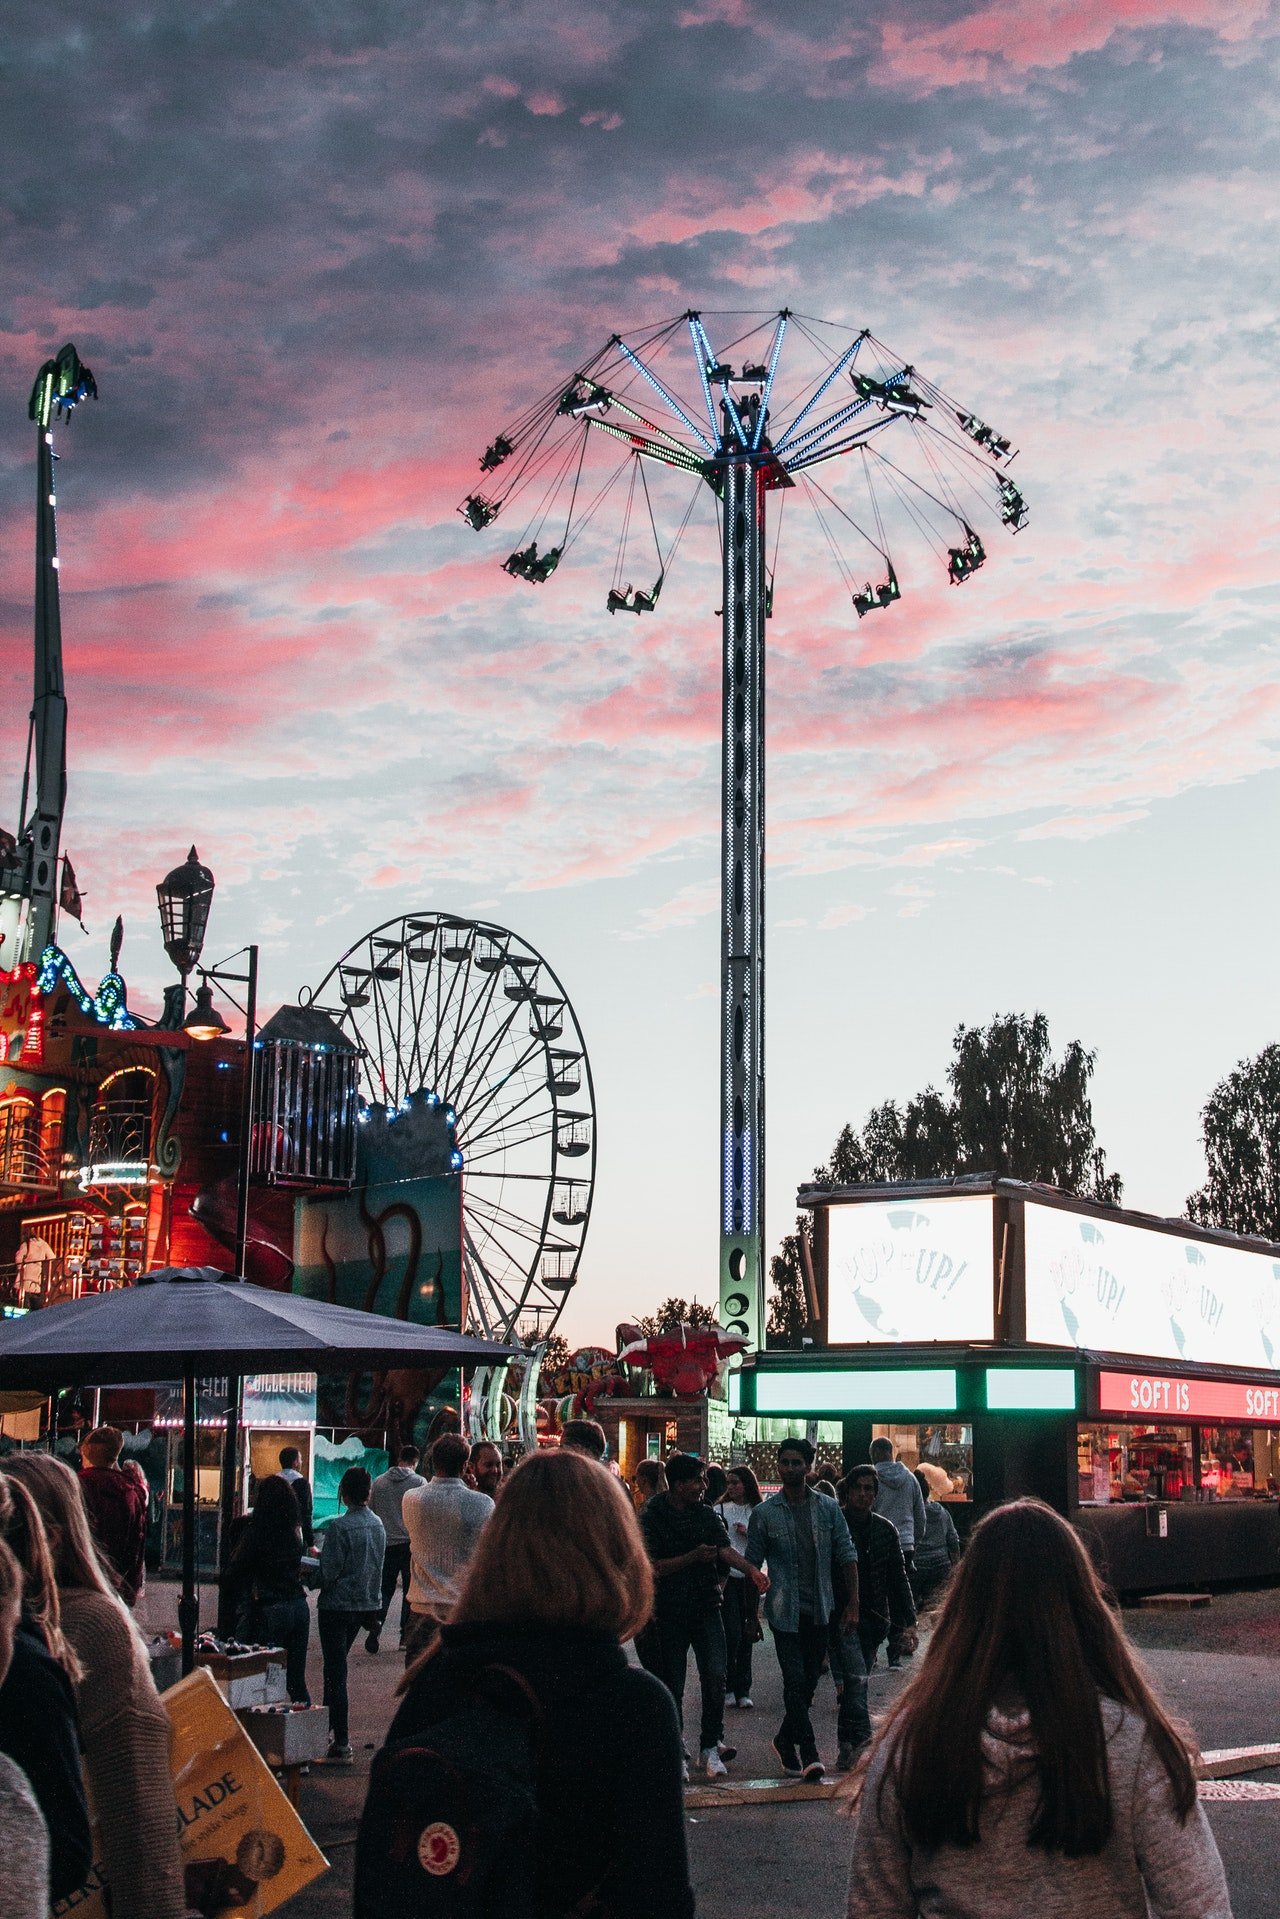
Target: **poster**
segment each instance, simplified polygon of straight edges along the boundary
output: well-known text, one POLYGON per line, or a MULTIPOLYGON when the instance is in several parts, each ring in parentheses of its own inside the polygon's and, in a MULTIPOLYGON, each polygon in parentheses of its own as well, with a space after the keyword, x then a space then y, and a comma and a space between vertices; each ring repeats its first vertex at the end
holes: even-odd
MULTIPOLYGON (((171 1756, 187 1905, 203 1919, 263 1919, 328 1869, 328 1865, 208 1672, 198 1669, 161 1695, 171 1721, 171 1756)), ((53 1919, 74 1913, 77 1919, 110 1919, 105 1877, 95 1830, 95 1866, 87 1885, 52 1908, 53 1919)))
POLYGON ((989 1195, 836 1204, 829 1208, 829 1337, 832 1344, 899 1344, 992 1339, 994 1331, 993 1270, 993 1200, 989 1195))

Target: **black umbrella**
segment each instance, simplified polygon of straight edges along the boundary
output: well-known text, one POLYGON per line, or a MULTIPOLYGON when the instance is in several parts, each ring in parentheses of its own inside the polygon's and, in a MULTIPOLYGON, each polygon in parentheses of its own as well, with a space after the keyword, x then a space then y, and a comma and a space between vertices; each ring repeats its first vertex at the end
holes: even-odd
POLYGON ((469 1365, 508 1357, 512 1349, 502 1344, 263 1288, 213 1268, 166 1268, 143 1275, 134 1286, 64 1302, 0 1325, 0 1389, 168 1381, 180 1372, 184 1388, 183 1591, 180 1607, 185 1671, 193 1664, 197 1608, 195 1594, 195 1413, 197 1376, 271 1370, 357 1371, 376 1366, 469 1365))

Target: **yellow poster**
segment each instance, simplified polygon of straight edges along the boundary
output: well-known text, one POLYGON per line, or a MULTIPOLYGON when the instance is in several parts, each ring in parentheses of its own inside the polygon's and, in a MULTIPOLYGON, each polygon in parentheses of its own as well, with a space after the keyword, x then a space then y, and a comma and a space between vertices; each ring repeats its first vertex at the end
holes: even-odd
MULTIPOLYGON (((171 1758, 187 1904, 202 1919, 263 1919, 329 1867, 210 1675, 199 1668, 162 1695, 172 1725, 171 1758)), ((53 1907, 54 1919, 109 1919, 104 1870, 95 1844, 95 1868, 85 1886, 53 1907)))

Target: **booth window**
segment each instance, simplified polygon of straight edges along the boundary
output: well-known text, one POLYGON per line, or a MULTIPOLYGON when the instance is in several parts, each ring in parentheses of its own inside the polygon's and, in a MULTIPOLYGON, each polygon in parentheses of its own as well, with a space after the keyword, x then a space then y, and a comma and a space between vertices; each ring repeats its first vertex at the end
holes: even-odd
POLYGON ((1078 1431, 1079 1504, 1094 1505, 1151 1498, 1162 1500, 1192 1499, 1195 1495, 1191 1427, 1140 1425, 1081 1426, 1078 1431))
POLYGON ((883 1423, 872 1426, 872 1438, 886 1437, 890 1440, 901 1463, 913 1471, 919 1469, 930 1482, 934 1497, 945 1503, 961 1503, 973 1500, 973 1428, 969 1425, 932 1423, 917 1424, 883 1423))
POLYGON ((1226 1427, 1202 1426, 1200 1430, 1200 1496, 1205 1501, 1250 1498, 1257 1494, 1266 1497, 1271 1469, 1271 1436, 1263 1429, 1236 1426, 1226 1427))

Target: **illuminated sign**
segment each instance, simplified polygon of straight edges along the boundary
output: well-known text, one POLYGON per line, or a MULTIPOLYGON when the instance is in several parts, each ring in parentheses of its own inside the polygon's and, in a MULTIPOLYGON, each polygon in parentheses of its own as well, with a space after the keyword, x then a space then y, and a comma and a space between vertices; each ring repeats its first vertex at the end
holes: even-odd
POLYGON ((37 968, 33 963, 23 962, 10 971, 0 969, 0 1062, 28 1066, 41 1066, 44 1055, 44 1006, 37 983, 37 968))
POLYGON ((1100 1371, 1098 1375, 1099 1411, 1128 1417, 1239 1420, 1280 1424, 1280 1386, 1264 1386, 1241 1382, 1178 1378, 1145 1373, 1100 1371))
POLYGON ((957 1378, 954 1369, 837 1369, 784 1373, 759 1373, 756 1378, 756 1411, 760 1414, 780 1413, 811 1414, 890 1410, 929 1411, 955 1411, 957 1402, 957 1378))
POLYGON ((910 1344, 991 1339, 994 1335, 993 1278, 993 1199, 988 1195, 904 1200, 893 1202, 834 1205, 829 1208, 829 1337, 832 1344, 910 1344))
POLYGON ((1053 1410, 1074 1411, 1076 1407, 1076 1377, 1074 1369, 1004 1367, 985 1371, 986 1404, 989 1411, 1022 1410, 1053 1410))
POLYGON ((1280 1261, 1268 1254, 1153 1230, 1028 1202, 1025 1207, 1026 1247, 1026 1334, 1030 1342, 1232 1367, 1280 1368, 1280 1261))

